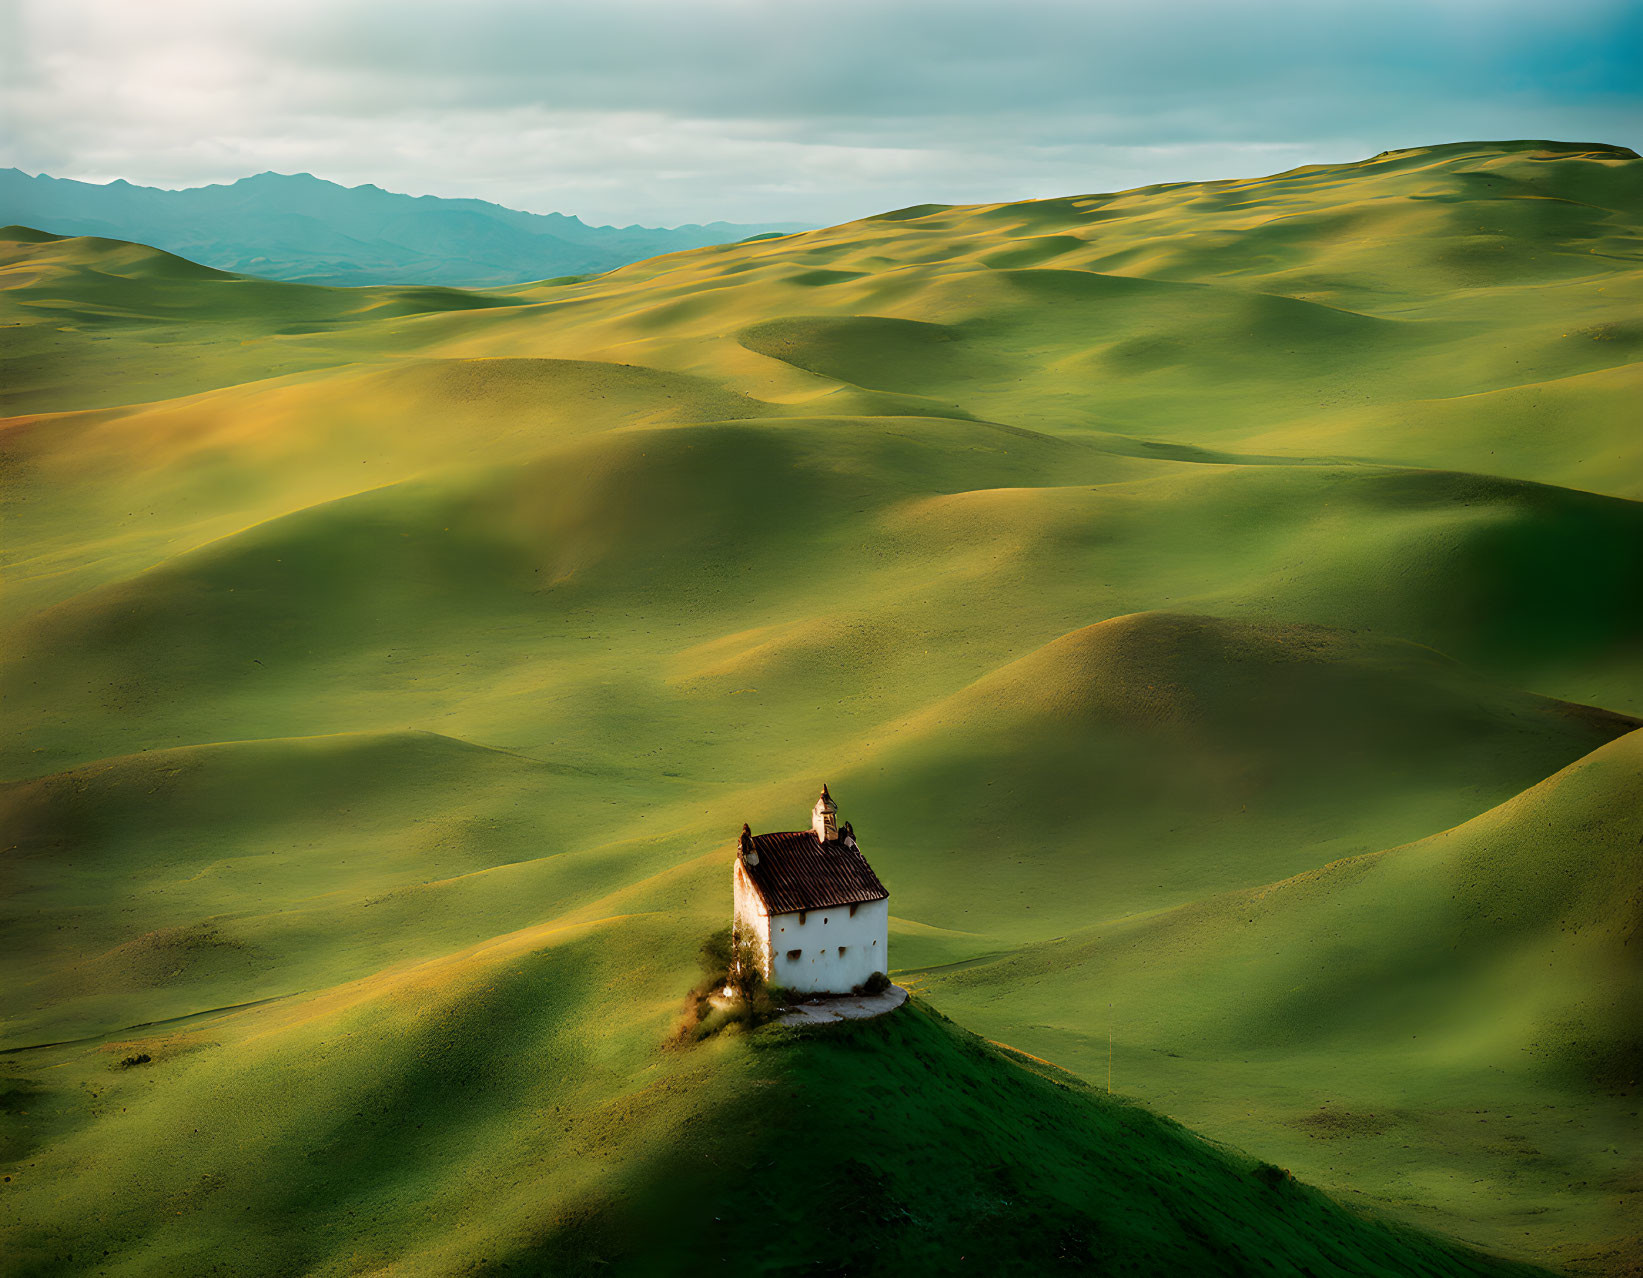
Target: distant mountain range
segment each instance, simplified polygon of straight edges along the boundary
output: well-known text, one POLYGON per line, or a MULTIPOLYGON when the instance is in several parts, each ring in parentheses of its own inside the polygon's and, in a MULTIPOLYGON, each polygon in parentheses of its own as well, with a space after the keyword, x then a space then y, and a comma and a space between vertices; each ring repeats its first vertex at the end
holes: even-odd
POLYGON ((0 224, 22 224, 57 234, 102 236, 143 242, 212 267, 277 279, 341 285, 390 283, 493 286, 571 275, 595 274, 659 254, 804 229, 804 224, 742 225, 724 222, 668 228, 591 226, 565 213, 531 214, 479 200, 400 195, 369 185, 349 188, 306 174, 264 173, 228 184, 176 190, 137 186, 121 179, 102 185, 26 173, 12 167, 0 171, 0 224))

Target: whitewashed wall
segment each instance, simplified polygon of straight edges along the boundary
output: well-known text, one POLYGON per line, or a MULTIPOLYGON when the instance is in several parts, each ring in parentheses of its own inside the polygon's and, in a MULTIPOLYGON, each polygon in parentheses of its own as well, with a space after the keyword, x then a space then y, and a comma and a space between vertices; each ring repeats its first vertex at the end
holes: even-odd
POLYGON ((733 866, 733 929, 739 930, 745 929, 754 939, 759 962, 768 979, 770 975, 770 921, 764 910, 763 899, 753 884, 738 855, 733 866))
POLYGON ((853 918, 849 906, 810 911, 802 924, 798 913, 774 915, 768 921, 768 944, 773 957, 770 973, 771 983, 804 992, 845 993, 865 982, 874 971, 888 972, 888 901, 883 899, 857 905, 853 918), (798 958, 788 957, 796 949, 798 958))

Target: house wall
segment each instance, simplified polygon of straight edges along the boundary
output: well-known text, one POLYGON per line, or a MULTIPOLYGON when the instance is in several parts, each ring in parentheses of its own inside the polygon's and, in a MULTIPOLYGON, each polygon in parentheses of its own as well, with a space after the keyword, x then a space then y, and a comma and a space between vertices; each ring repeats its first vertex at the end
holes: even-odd
POLYGON ((739 856, 734 860, 733 875, 733 935, 744 930, 753 939, 759 964, 768 980, 771 975, 770 919, 765 913, 763 900, 747 874, 739 856))
POLYGON ((874 971, 888 972, 888 901, 884 899, 858 904, 853 917, 848 906, 809 911, 801 924, 799 913, 780 914, 768 918, 767 943, 772 956, 768 975, 773 984, 808 993, 846 993, 865 982, 874 971), (796 960, 787 956, 794 950, 800 951, 796 960))

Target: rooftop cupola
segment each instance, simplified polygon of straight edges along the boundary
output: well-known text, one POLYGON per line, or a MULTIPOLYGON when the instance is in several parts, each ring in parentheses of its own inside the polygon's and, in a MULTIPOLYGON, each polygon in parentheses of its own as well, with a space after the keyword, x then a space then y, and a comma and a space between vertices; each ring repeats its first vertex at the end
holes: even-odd
POLYGON ((838 838, 837 819, 837 808, 830 796, 825 784, 813 810, 812 819, 813 830, 818 840, 823 843, 833 842, 838 838))
POLYGON ((750 866, 756 866, 759 862, 759 855, 754 843, 749 824, 744 823, 740 837, 739 852, 740 857, 750 866))

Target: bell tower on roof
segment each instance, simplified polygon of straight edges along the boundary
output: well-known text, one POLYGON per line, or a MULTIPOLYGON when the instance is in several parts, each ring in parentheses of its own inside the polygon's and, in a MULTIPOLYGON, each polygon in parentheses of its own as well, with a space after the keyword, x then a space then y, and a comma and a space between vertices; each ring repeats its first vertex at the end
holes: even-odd
POLYGON ((812 827, 817 839, 824 844, 838 839, 837 820, 837 808, 824 784, 812 814, 812 827))

